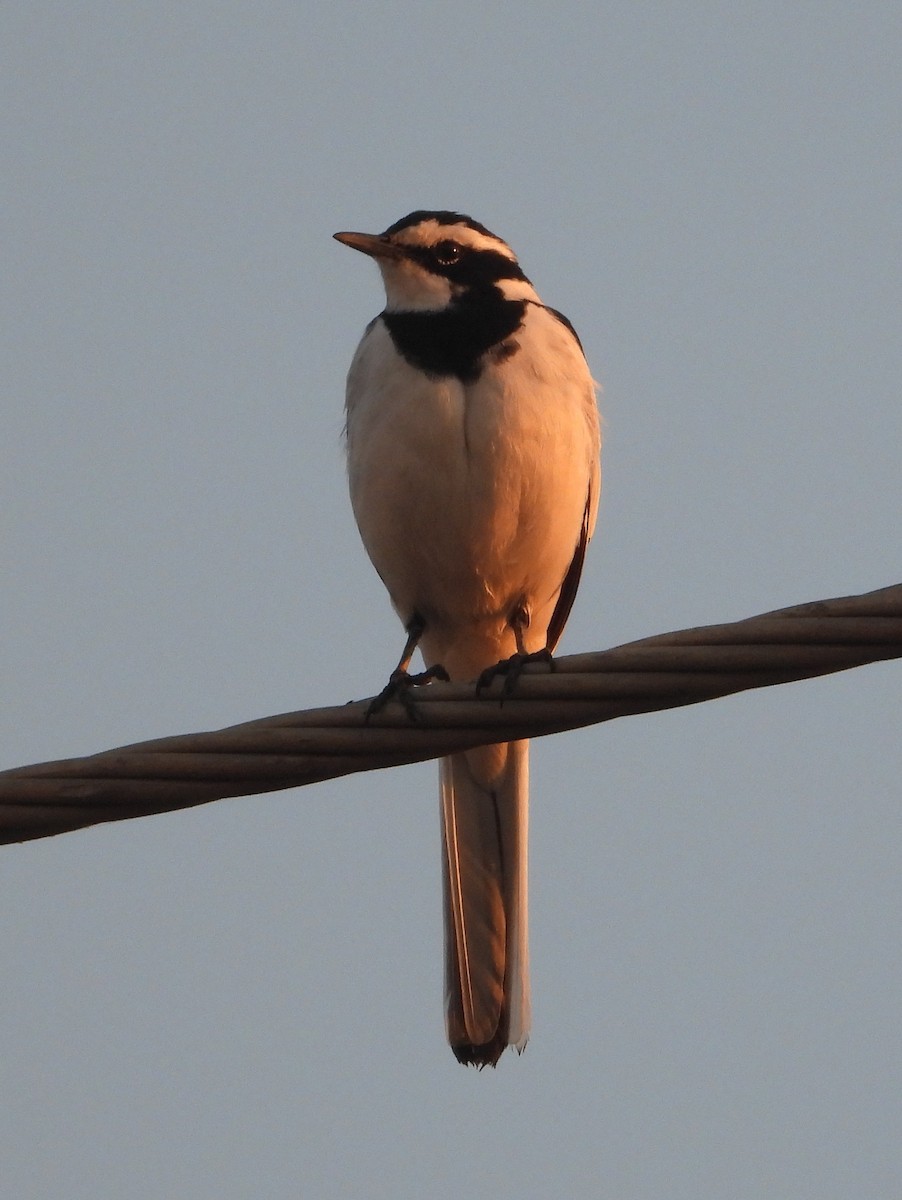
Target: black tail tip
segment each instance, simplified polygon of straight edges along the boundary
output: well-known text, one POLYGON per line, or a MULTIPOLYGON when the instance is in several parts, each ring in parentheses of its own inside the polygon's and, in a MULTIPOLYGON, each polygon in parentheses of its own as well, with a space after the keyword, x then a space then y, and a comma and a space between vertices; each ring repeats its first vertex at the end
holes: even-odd
POLYGON ((508 1043, 495 1039, 488 1043, 477 1045, 466 1043, 452 1044, 451 1048, 458 1062, 468 1066, 475 1066, 479 1071, 488 1066, 495 1068, 508 1043))

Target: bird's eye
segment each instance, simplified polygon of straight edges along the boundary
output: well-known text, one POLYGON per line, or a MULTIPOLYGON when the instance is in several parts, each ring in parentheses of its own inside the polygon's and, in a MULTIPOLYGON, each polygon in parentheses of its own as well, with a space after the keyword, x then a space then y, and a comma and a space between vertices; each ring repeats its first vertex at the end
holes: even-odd
POLYGON ((444 266, 449 266, 458 262, 462 253, 462 247, 457 243, 451 240, 443 240, 436 245, 434 251, 437 261, 444 266))

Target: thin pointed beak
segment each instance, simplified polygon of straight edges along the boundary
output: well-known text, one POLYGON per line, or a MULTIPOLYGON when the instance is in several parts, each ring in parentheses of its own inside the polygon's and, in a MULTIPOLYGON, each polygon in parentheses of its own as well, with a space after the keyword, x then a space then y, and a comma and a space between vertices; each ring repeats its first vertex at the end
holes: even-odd
POLYGON ((333 235, 336 240, 359 251, 375 258, 394 259, 404 257, 402 248, 386 240, 381 235, 373 235, 357 232, 338 232, 333 235))

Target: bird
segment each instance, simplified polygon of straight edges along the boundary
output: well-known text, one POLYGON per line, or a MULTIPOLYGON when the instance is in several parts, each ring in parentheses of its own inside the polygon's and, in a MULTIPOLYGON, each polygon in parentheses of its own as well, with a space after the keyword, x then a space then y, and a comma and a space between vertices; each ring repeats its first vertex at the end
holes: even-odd
MULTIPOLYGON (((508 694, 526 661, 551 658, 572 606, 599 508, 601 433, 595 385, 577 334, 566 317, 543 303, 506 242, 462 212, 419 209, 374 234, 338 232, 336 240, 374 259, 382 274, 386 307, 367 325, 346 378, 345 439, 351 504, 363 544, 408 635, 402 656, 374 710, 397 697, 410 705, 411 686, 434 677, 488 683, 500 672, 508 694), (419 676, 408 671, 418 646, 427 669, 419 676)), ((531 1025, 527 907, 528 741, 522 740, 450 754, 440 761, 445 957, 445 1025, 457 1061, 480 1068, 495 1065, 508 1045, 523 1051, 531 1025)))

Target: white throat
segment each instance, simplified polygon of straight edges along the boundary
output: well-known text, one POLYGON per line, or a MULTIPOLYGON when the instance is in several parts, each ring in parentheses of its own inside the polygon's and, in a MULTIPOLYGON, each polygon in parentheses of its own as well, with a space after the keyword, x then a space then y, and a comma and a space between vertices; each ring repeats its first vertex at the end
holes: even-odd
POLYGON ((382 273, 387 299, 386 308, 391 311, 440 311, 449 306, 453 296, 453 291, 450 283, 446 278, 431 273, 409 259, 381 259, 378 264, 382 273))

